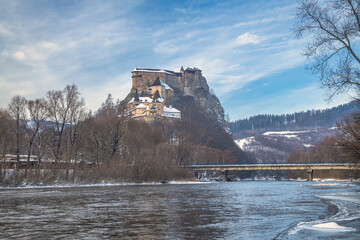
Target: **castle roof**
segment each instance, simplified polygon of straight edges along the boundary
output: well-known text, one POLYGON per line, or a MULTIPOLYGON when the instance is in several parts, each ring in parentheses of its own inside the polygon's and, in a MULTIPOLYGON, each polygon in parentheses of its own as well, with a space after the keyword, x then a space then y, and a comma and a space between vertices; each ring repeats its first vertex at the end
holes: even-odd
POLYGON ((164 90, 169 90, 173 91, 173 90, 170 86, 165 83, 163 83, 161 79, 158 77, 151 86, 162 86, 166 89, 164 90))
POLYGON ((131 72, 148 72, 161 73, 165 73, 171 75, 181 75, 181 73, 172 71, 170 70, 159 69, 145 68, 137 67, 131 72))
POLYGON ((158 90, 156 90, 156 91, 153 98, 155 100, 161 97, 160 96, 160 95, 158 90))
POLYGON ((164 112, 171 113, 179 113, 181 112, 177 109, 172 107, 164 107, 163 110, 164 112))
POLYGON ((161 98, 158 90, 157 90, 154 95, 153 100, 153 102, 163 102, 164 101, 163 98, 161 98))
POLYGON ((141 109, 146 108, 148 107, 143 104, 139 104, 140 105, 136 106, 137 109, 141 109))
POLYGON ((158 77, 151 86, 164 86, 163 82, 161 81, 159 77, 158 77))
POLYGON ((128 102, 130 103, 135 102, 152 102, 152 98, 150 97, 138 97, 140 98, 136 101, 135 98, 133 98, 128 102))
POLYGON ((200 71, 201 73, 201 70, 200 69, 195 67, 193 68, 188 67, 185 71, 185 72, 196 73, 194 72, 200 71))
POLYGON ((170 86, 165 83, 163 83, 163 85, 165 88, 165 90, 169 90, 173 91, 173 90, 170 86))

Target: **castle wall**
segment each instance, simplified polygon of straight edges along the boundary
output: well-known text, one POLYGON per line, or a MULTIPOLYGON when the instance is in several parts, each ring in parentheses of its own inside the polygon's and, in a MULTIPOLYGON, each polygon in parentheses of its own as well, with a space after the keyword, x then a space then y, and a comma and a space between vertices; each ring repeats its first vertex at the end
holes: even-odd
POLYGON ((151 107, 154 106, 155 106, 156 110, 156 114, 158 115, 162 115, 163 113, 164 103, 152 103, 151 107))
POLYGON ((132 88, 135 88, 139 90, 137 91, 145 91, 158 77, 164 82, 166 82, 166 73, 156 72, 149 72, 133 71, 132 74, 133 84, 132 88))
POLYGON ((181 75, 178 75, 168 74, 164 72, 153 72, 137 71, 133 71, 132 74, 132 78, 133 82, 132 86, 133 90, 135 88, 139 90, 137 91, 142 91, 146 90, 148 86, 149 86, 159 77, 161 81, 167 84, 171 87, 174 88, 178 88, 182 89, 181 84, 182 86, 181 75))
POLYGON ((172 105, 173 92, 170 90, 165 90, 165 105, 169 106, 172 105))
POLYGON ((180 75, 174 75, 166 74, 164 83, 168 84, 170 87, 175 88, 182 90, 183 88, 182 76, 180 75))

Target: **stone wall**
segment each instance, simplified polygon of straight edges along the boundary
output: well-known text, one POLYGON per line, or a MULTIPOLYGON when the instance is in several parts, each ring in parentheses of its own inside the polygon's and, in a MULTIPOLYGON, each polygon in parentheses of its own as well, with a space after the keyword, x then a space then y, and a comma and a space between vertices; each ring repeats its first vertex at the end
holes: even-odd
POLYGON ((163 82, 167 84, 172 87, 173 86, 175 87, 181 83, 181 74, 180 76, 176 75, 171 75, 164 72, 151 72, 137 71, 133 71, 132 74, 132 88, 135 89, 135 87, 139 91, 143 91, 147 90, 148 87, 151 86, 154 81, 158 78, 163 82))

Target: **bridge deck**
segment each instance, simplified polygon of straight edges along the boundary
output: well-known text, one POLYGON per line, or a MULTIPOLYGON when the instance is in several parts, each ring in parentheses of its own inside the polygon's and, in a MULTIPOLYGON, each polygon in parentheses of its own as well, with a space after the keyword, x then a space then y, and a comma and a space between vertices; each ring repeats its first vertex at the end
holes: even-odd
POLYGON ((184 166, 185 168, 202 171, 207 170, 216 170, 220 171, 231 170, 354 170, 352 169, 360 170, 360 166, 350 163, 267 163, 265 164, 200 164, 188 165, 184 166))

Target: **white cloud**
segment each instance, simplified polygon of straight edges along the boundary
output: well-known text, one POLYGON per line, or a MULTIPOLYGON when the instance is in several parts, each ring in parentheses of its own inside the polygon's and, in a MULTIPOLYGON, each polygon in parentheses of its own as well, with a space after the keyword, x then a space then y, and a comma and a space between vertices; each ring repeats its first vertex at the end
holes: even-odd
POLYGON ((262 42, 261 41, 258 35, 252 34, 248 32, 238 36, 236 39, 237 46, 238 45, 243 45, 250 44, 254 44, 254 45, 260 42, 262 42))
POLYGON ((17 60, 25 60, 26 58, 26 57, 25 53, 21 51, 18 51, 13 54, 13 58, 17 60))
POLYGON ((164 42, 162 42, 158 44, 154 50, 158 53, 173 54, 177 53, 177 52, 181 49, 170 42, 168 41, 164 42))
MULTIPOLYGON (((20 86, 25 91, 38 92, 40 97, 48 89, 62 89, 69 80, 78 85, 89 107, 94 110, 98 108, 108 93, 112 93, 114 98, 124 98, 131 88, 131 70, 138 65, 146 67, 174 69, 178 71, 181 66, 199 67, 216 93, 220 95, 242 88, 246 84, 264 77, 302 64, 302 58, 299 53, 302 44, 292 38, 288 28, 292 21, 285 20, 293 16, 292 10, 294 6, 283 0, 283 2, 257 3, 252 2, 235 4, 230 8, 225 8, 218 14, 205 10, 190 16, 199 9, 197 5, 182 3, 175 14, 166 19, 170 15, 175 13, 170 10, 159 17, 152 17, 155 9, 147 9, 145 14, 139 13, 140 18, 133 18, 133 12, 140 11, 131 4, 142 4, 142 1, 130 1, 125 4, 116 1, 80 3, 72 11, 58 12, 54 11, 50 16, 52 21, 42 21, 34 12, 24 18, 19 15, 27 9, 8 11, 9 24, 0 26, 0 36, 4 42, 0 57, 7 66, 0 69, 0 76, 14 84, 9 91, 3 91, 4 95, 23 94, 29 96, 29 93, 17 92, 16 87, 20 86), (28 28, 23 19, 37 20, 28 28), (224 15, 235 11, 237 7, 240 14, 229 17, 224 15), (10 60, 5 57, 21 60, 21 65, 10 60), (243 9, 258 9, 251 12, 243 9), (28 80, 34 84, 27 84, 28 80), (186 15, 180 12, 186 11, 186 15), (251 4, 252 8, 246 6, 251 4)), ((0 81, 1 88, 8 84, 0 81)))
POLYGON ((1 55, 6 57, 9 56, 9 52, 5 50, 1 52, 1 55))
POLYGON ((0 35, 8 36, 13 34, 6 28, 2 25, 0 25, 0 35))
POLYGON ((52 50, 57 50, 59 48, 57 44, 53 42, 40 42, 39 45, 44 48, 52 50))
POLYGON ((235 24, 234 28, 235 27, 241 27, 251 25, 253 25, 267 23, 272 22, 276 20, 276 18, 272 18, 274 17, 270 18, 264 18, 259 20, 255 20, 242 22, 235 24))

